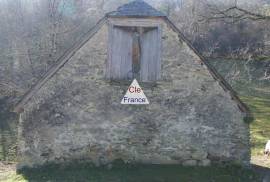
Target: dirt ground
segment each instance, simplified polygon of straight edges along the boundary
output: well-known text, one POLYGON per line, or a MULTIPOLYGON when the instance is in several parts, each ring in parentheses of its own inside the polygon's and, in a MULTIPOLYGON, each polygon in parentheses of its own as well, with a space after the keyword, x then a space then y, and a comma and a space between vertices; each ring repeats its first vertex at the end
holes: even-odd
POLYGON ((269 157, 261 155, 262 156, 252 156, 251 161, 251 163, 255 165, 269 168, 270 171, 270 155, 269 157))
POLYGON ((12 171, 16 170, 16 163, 5 163, 0 161, 0 174, 5 172, 12 171))
POLYGON ((14 163, 5 163, 0 161, 0 182, 7 180, 7 178, 11 175, 15 175, 16 173, 16 164, 14 163))

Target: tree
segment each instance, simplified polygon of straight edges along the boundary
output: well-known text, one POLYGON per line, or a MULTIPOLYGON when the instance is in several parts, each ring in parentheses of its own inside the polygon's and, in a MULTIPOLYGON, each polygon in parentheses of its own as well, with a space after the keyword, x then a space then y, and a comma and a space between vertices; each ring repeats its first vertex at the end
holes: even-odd
MULTIPOLYGON (((259 21, 265 21, 269 22, 270 20, 270 16, 266 13, 269 13, 269 7, 267 7, 266 11, 264 14, 260 12, 254 12, 251 10, 239 7, 238 2, 239 1, 235 0, 235 2, 234 6, 229 7, 223 10, 212 4, 207 3, 209 10, 210 8, 211 16, 207 17, 204 17, 206 21, 220 20, 229 21, 232 23, 236 23, 240 22, 244 20, 259 21)), ((265 71, 264 76, 259 80, 270 80, 270 63, 265 66, 265 71)), ((269 52, 270 52, 270 51, 266 51, 269 52)))
POLYGON ((228 20, 234 22, 232 23, 238 22, 244 20, 250 20, 255 21, 264 20, 268 21, 270 20, 270 16, 269 15, 258 12, 253 12, 252 10, 248 10, 248 9, 242 8, 238 5, 238 1, 236 0, 235 0, 234 5, 224 9, 222 9, 216 5, 212 3, 206 3, 210 11, 210 15, 212 16, 206 17, 207 16, 202 16, 206 21, 221 20, 228 20))

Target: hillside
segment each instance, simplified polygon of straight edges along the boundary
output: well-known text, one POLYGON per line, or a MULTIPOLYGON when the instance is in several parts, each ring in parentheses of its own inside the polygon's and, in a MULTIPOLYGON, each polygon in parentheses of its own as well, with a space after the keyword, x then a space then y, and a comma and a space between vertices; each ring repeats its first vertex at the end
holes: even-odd
POLYGON ((252 157, 252 162, 258 165, 270 167, 270 159, 266 159, 263 154, 263 150, 268 139, 270 139, 270 80, 261 80, 264 74, 265 69, 264 65, 266 65, 269 61, 252 61, 248 62, 239 60, 211 60, 210 62, 218 71, 221 74, 229 81, 232 86, 239 94, 241 98, 250 108, 255 116, 255 120, 251 123, 250 128, 251 139, 252 157))

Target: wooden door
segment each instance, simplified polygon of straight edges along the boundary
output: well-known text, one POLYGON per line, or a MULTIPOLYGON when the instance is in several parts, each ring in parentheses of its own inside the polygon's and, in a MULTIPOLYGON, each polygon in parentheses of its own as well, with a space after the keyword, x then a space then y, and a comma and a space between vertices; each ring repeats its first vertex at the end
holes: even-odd
POLYGON ((157 26, 157 28, 153 28, 145 29, 145 30, 141 37, 141 70, 140 77, 141 75, 141 80, 145 82, 149 82, 158 80, 160 78, 161 66, 160 56, 161 48, 161 43, 160 30, 157 26))
POLYGON ((107 78, 118 80, 122 79, 127 80, 132 78, 132 36, 131 32, 123 28, 116 26, 115 26, 110 29, 109 34, 109 46, 107 68, 107 78))

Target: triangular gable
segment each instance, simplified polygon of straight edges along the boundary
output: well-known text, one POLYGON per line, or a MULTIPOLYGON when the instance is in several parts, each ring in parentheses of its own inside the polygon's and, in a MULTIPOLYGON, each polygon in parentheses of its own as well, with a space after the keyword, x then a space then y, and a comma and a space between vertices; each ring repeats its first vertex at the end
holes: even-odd
MULTIPOLYGON (((29 101, 36 92, 41 89, 43 85, 65 65, 70 59, 85 43, 89 41, 102 26, 107 20, 109 16, 110 18, 110 13, 109 13, 104 17, 90 30, 76 43, 69 49, 57 60, 55 65, 53 65, 43 77, 30 89, 16 105, 14 109, 14 111, 19 113, 23 112, 23 108, 25 104, 29 101)), ((231 97, 237 104, 240 110, 244 113, 246 113, 246 116, 251 116, 250 110, 249 109, 239 98, 236 93, 232 88, 221 75, 217 73, 217 72, 204 58, 192 45, 185 37, 179 29, 166 17, 158 17, 163 19, 167 25, 171 28, 178 34, 180 39, 188 45, 195 53, 200 59, 201 64, 205 65, 212 76, 219 84, 224 90, 230 93, 231 97)))

